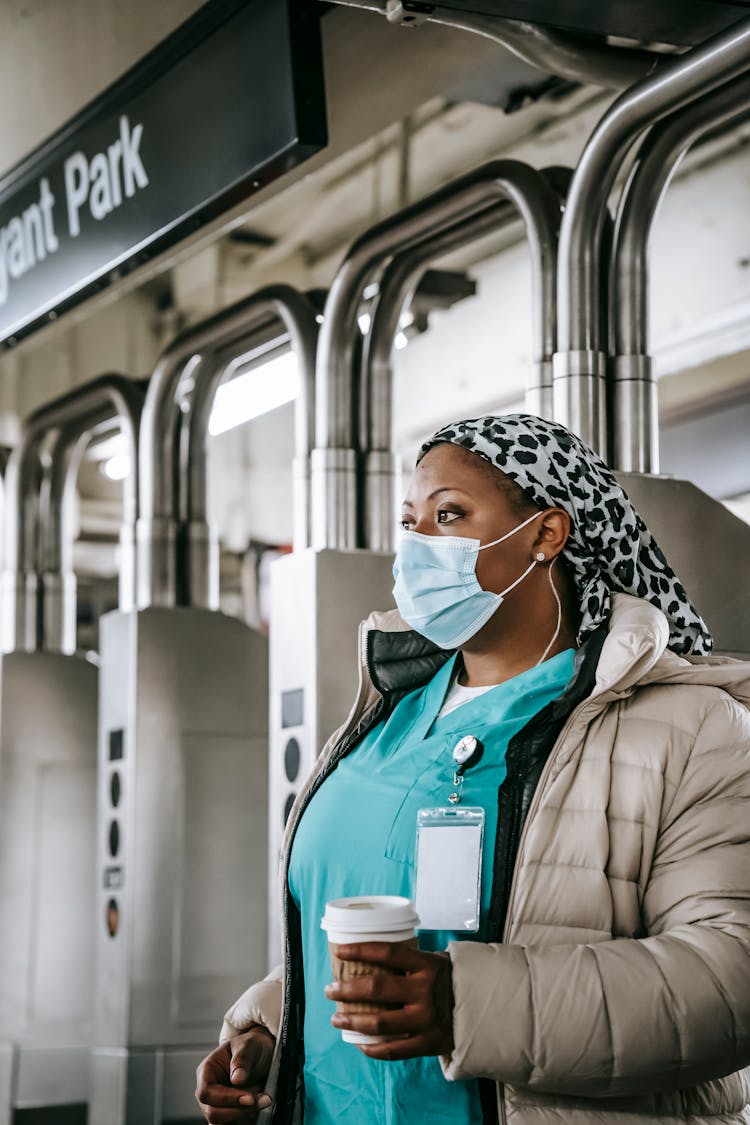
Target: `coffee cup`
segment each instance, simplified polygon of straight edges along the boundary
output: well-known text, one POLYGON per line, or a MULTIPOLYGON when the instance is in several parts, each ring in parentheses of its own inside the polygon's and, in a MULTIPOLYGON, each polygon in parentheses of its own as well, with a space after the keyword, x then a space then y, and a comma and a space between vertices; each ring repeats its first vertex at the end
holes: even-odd
MULTIPOLYGON (((363 976, 400 975, 399 971, 366 962, 338 960, 337 949, 339 945, 366 942, 402 943, 417 948, 415 929, 419 924, 419 918, 410 899, 398 896, 376 895, 345 898, 328 901, 320 926, 327 933, 334 981, 344 981, 363 976)), ((337 1001, 336 1008, 337 1012, 349 1014, 371 1013, 388 1010, 389 1005, 370 1001, 337 1001)), ((373 1035, 342 1029, 342 1039, 347 1042, 365 1044, 383 1042, 393 1037, 380 1035, 373 1035)))

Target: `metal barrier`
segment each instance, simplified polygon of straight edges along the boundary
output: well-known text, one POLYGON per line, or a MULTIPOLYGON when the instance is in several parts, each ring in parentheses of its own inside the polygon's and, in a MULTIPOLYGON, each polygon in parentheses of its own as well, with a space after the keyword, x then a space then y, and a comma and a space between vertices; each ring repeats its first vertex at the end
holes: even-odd
POLYGON ((382 275, 368 333, 364 342, 359 400, 364 407, 363 450, 365 546, 373 550, 394 551, 396 512, 394 505, 395 467, 393 462, 391 409, 392 391, 392 350, 401 312, 429 262, 524 218, 531 251, 532 275, 532 356, 526 393, 527 409, 551 418, 552 400, 552 361, 556 338, 556 244, 562 210, 559 197, 549 184, 544 173, 533 173, 522 189, 529 203, 525 217, 508 201, 394 255, 382 275))
POLYGON ((370 229, 351 247, 330 288, 319 340, 316 380, 316 446, 311 457, 312 541, 315 548, 350 549, 357 547, 357 447, 352 374, 359 331, 357 317, 364 289, 395 255, 435 237, 465 221, 475 221, 482 212, 509 201, 523 219, 531 246, 539 294, 554 259, 558 204, 553 192, 535 170, 517 161, 494 161, 476 170, 370 229))
POLYGON ((403 301, 429 259, 520 218, 531 244, 535 298, 534 333, 534 384, 547 383, 554 336, 555 252, 560 213, 559 195, 541 174, 518 162, 498 161, 483 167, 366 232, 349 251, 331 286, 321 330, 316 365, 316 446, 312 455, 313 546, 278 560, 271 568, 269 878, 271 903, 269 937, 272 962, 278 959, 276 867, 284 826, 301 779, 311 769, 326 737, 342 722, 356 687, 357 662, 354 641, 357 624, 372 609, 392 606, 393 461, 390 419, 391 389, 390 350, 395 326, 403 301), (364 289, 377 277, 379 289, 362 358, 357 354, 361 335, 358 319, 364 289), (361 422, 353 416, 359 399, 363 417, 361 422), (356 530, 367 524, 364 546, 356 530), (360 452, 366 481, 358 479, 360 452))
MULTIPOLYGON (((42 468, 40 457, 43 440, 54 430, 70 432, 69 426, 84 427, 87 416, 92 413, 118 419, 128 442, 131 456, 135 457, 136 449, 135 439, 142 402, 142 391, 134 381, 120 375, 103 376, 63 396, 32 414, 25 423, 19 445, 10 456, 6 472, 4 568, 2 578, 2 648, 4 652, 22 651, 34 652, 44 647, 41 607, 42 591, 39 568, 42 468)), ((132 536, 135 499, 133 483, 125 483, 126 509, 123 536, 132 536)), ((132 600, 134 577, 132 566, 128 569, 127 557, 120 587, 125 604, 132 600)), ((65 446, 63 441, 57 445, 62 456, 65 446)))
POLYGON ((195 1065, 212 1047, 222 1006, 245 987, 248 976, 264 974, 267 957, 268 786, 268 642, 260 633, 218 611, 217 548, 207 517, 206 448, 209 418, 216 389, 229 367, 261 346, 291 341, 303 373, 296 409, 295 548, 306 547, 308 533, 307 462, 311 439, 311 408, 317 319, 312 303, 292 288, 279 285, 264 289, 179 336, 162 354, 149 386, 140 434, 140 509, 138 527, 138 609, 105 615, 101 623, 97 949, 97 1004, 91 1119, 99 1125, 130 1125, 192 1118, 195 1065))
MULTIPOLYGON (((281 322, 299 359, 302 376, 302 390, 297 403, 297 489, 305 490, 305 468, 311 437, 311 397, 317 324, 314 309, 307 299, 289 286, 279 285, 266 288, 179 335, 162 354, 151 379, 145 405, 141 435, 140 509, 137 534, 139 588, 137 605, 169 607, 184 604, 216 608, 217 600, 216 580, 211 578, 211 545, 205 514, 205 456, 203 448, 213 393, 229 363, 257 344, 259 331, 270 322, 281 322), (182 424, 179 389, 182 382, 190 416, 187 426, 188 461, 180 451, 182 424), (179 589, 177 553, 184 555, 187 575, 179 589), (188 551, 181 552, 177 540, 182 532, 188 539, 188 551), (193 387, 197 393, 191 405, 193 387)), ((296 505, 296 537, 301 543, 307 540, 306 518, 307 502, 303 497, 296 505)))
MULTIPOLYGON (((107 419, 119 421, 134 458, 142 387, 120 375, 106 375, 42 408, 29 417, 9 464, 6 519, 7 523, 5 651, 0 665, 3 701, 0 734, 0 1122, 11 1122, 15 1110, 38 1110, 48 1122, 84 1120, 90 1092, 90 1055, 94 1006, 94 931, 96 851, 97 668, 75 653, 75 579, 70 558, 73 536, 68 510, 58 506, 74 483, 74 475, 91 429, 107 419), (42 454, 54 433, 51 468, 42 488, 42 454)), ((133 547, 135 488, 129 484, 121 541, 133 547)), ((120 594, 132 602, 135 576, 127 561, 120 594)))
POLYGON ((653 77, 641 81, 621 95, 606 112, 587 143, 572 180, 560 234, 558 270, 558 351, 554 358, 555 416, 606 457, 606 410, 604 389, 607 376, 608 340, 602 334, 602 235, 607 215, 607 199, 632 144, 644 129, 750 68, 750 20, 745 20, 667 65, 653 77))
POLYGON ((648 248, 652 227, 662 199, 679 164, 688 149, 707 134, 730 129, 750 114, 750 78, 742 77, 707 95, 653 127, 639 149, 631 175, 620 200, 613 257, 613 289, 611 297, 611 314, 614 350, 614 375, 612 392, 613 432, 611 436, 611 461, 614 467, 627 472, 659 473, 658 428, 658 406, 649 347, 649 287, 648 248))

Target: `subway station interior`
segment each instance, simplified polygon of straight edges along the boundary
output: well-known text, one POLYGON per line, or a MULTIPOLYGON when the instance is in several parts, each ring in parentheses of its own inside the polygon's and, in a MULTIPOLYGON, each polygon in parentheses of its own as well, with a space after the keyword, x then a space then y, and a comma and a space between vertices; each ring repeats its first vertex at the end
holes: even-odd
POLYGON ((194 1068, 215 1045, 226 1007, 278 960, 277 864, 286 818, 328 735, 344 721, 357 686, 356 626, 373 609, 390 609, 402 490, 422 440, 450 420, 523 411, 564 423, 604 457, 655 534, 713 632, 718 653, 750 658, 750 7, 746 0, 335 0, 56 0, 12 0, 0 6, 0 417, 2 528, 0 593, 0 1125, 198 1125, 194 1068))

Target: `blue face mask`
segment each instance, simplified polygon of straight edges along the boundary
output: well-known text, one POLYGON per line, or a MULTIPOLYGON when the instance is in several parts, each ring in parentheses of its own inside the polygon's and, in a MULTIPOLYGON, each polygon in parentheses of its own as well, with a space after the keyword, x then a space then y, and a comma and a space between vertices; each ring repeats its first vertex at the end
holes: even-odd
POLYGON ((402 618, 415 630, 441 648, 450 649, 459 647, 477 633, 499 607, 507 594, 526 578, 537 564, 536 560, 506 589, 497 594, 482 589, 476 577, 476 565, 479 551, 501 543, 532 522, 544 513, 538 512, 492 543, 481 545, 477 539, 405 531, 393 567, 395 583, 393 595, 402 618))

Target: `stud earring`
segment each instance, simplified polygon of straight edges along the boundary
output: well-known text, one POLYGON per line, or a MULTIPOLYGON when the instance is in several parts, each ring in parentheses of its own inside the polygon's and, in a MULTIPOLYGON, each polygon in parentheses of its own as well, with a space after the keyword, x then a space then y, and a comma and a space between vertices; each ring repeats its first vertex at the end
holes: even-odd
POLYGON ((537 562, 541 562, 546 561, 546 557, 544 553, 542 552, 538 552, 535 556, 535 558, 537 562))

